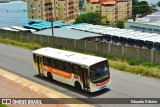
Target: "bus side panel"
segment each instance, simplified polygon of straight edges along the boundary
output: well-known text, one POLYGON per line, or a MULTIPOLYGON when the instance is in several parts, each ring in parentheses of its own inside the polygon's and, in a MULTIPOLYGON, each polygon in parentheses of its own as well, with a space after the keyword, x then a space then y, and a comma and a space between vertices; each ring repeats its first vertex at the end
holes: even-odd
POLYGON ((72 76, 73 78, 72 73, 69 73, 65 71, 50 67, 43 65, 43 68, 42 68, 44 72, 47 72, 45 73, 50 72, 52 75, 54 80, 55 80, 59 81, 63 83, 72 84, 70 83, 72 80, 72 76))

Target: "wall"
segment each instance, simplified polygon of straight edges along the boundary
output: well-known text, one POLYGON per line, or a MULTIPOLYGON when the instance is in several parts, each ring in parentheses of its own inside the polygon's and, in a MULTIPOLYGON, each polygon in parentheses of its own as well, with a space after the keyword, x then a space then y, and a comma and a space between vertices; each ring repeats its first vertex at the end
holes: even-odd
POLYGON ((155 63, 160 64, 160 51, 154 50, 145 49, 141 49, 129 47, 115 46, 117 45, 103 43, 95 42, 80 40, 69 39, 67 38, 54 37, 52 43, 52 37, 50 36, 38 35, 27 33, 10 31, 0 30, 0 36, 3 37, 11 38, 12 39, 25 41, 29 42, 31 41, 40 43, 46 46, 51 46, 52 48, 52 44, 55 48, 67 49, 80 52, 93 54, 96 55, 108 57, 116 57, 128 59, 133 59, 131 58, 137 59, 141 61, 150 61, 155 63))
POLYGON ((125 22, 125 29, 130 29, 140 31, 152 33, 156 33, 160 34, 160 27, 155 25, 150 25, 141 23, 131 22, 125 22))

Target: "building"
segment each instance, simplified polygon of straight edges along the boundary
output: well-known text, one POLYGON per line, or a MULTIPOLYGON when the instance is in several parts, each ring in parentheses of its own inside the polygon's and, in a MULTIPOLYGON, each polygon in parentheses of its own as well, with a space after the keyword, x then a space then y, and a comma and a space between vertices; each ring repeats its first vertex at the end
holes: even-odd
POLYGON ((160 12, 156 12, 158 13, 154 13, 150 15, 148 15, 142 18, 136 18, 135 23, 134 21, 130 21, 129 23, 129 21, 124 24, 126 29, 130 29, 140 31, 152 33, 156 33, 160 34, 160 12))
POLYGON ((29 0, 27 1, 28 11, 28 17, 32 19, 39 19, 49 21, 53 20, 52 19, 52 13, 53 15, 54 21, 58 21, 59 20, 64 21, 68 21, 74 19, 78 17, 78 13, 79 9, 78 0, 29 0))
POLYGON ((86 12, 98 12, 102 17, 102 22, 107 24, 108 23, 114 23, 118 21, 123 20, 131 16, 132 14, 132 0, 91 0, 89 1, 85 1, 86 8, 86 12))
POLYGON ((132 22, 125 22, 125 23, 124 26, 125 24, 125 29, 129 29, 139 31, 152 33, 156 33, 160 34, 160 21, 155 21, 157 22, 142 23, 132 22))
POLYGON ((79 7, 78 0, 58 0, 59 8, 58 6, 59 15, 58 13, 59 20, 69 21, 70 20, 74 19, 78 17, 79 7))

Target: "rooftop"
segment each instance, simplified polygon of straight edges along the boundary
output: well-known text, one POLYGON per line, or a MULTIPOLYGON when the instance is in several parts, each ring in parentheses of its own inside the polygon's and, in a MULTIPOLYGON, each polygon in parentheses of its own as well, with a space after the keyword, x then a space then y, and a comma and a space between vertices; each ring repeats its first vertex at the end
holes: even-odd
MULTIPOLYGON (((59 37, 67 38, 74 39, 78 39, 76 40, 82 39, 88 37, 103 36, 99 34, 92 33, 81 31, 71 29, 63 28, 54 28, 54 36, 59 37)), ((51 29, 41 30, 43 31, 34 32, 34 34, 38 34, 52 36, 52 29, 50 28, 51 29)))
POLYGON ((108 1, 107 2, 103 2, 101 3, 105 5, 109 5, 114 4, 112 5, 116 4, 116 1, 108 1))

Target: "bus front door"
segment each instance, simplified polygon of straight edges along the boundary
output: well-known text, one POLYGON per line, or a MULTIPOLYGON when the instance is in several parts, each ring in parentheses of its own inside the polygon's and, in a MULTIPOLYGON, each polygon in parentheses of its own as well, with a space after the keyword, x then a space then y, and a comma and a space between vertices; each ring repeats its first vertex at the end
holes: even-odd
POLYGON ((81 71, 82 75, 83 87, 84 90, 89 90, 90 89, 90 85, 88 84, 90 84, 89 80, 89 76, 88 71, 86 68, 82 68, 82 73, 81 71))
POLYGON ((42 56, 37 56, 37 62, 39 75, 43 76, 44 75, 43 72, 42 67, 43 63, 42 56))

